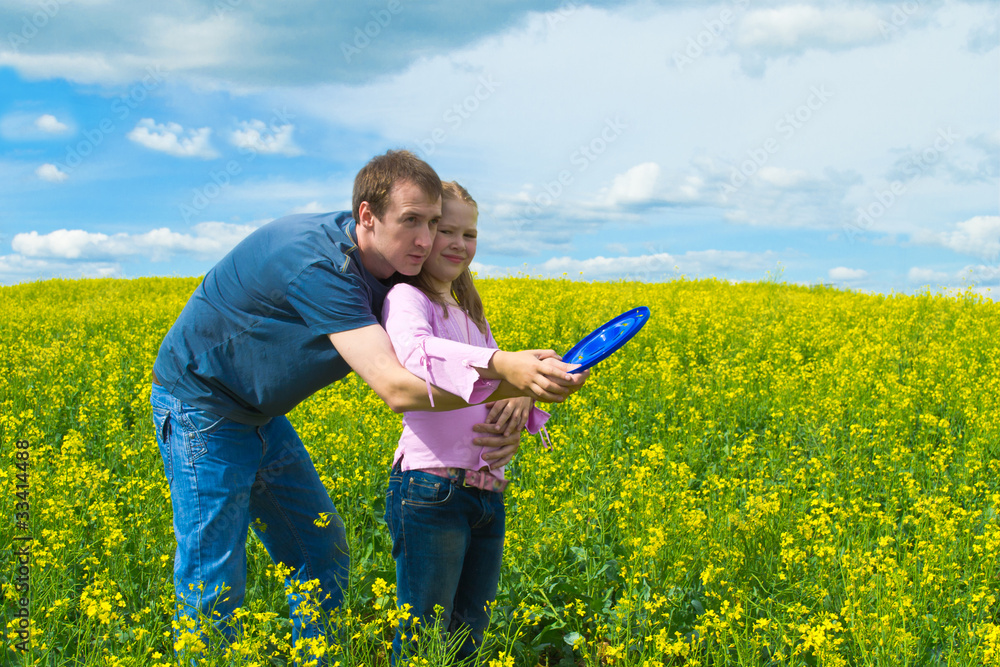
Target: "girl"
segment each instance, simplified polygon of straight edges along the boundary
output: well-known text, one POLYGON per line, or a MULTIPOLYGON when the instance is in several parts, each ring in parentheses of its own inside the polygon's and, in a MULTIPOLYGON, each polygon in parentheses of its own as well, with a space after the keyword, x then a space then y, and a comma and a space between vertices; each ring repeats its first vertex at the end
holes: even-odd
MULTIPOLYGON (((460 661, 476 653, 489 621, 488 604, 495 599, 501 564, 505 527, 505 509, 502 494, 507 485, 502 468, 491 470, 481 456, 483 448, 472 446, 472 425, 497 419, 499 425, 536 433, 549 417, 526 397, 497 401, 491 409, 483 404, 446 412, 405 412, 402 431, 387 489, 386 518, 393 540, 393 556, 396 562, 398 605, 410 605, 410 620, 401 623, 393 643, 394 660, 416 649, 410 637, 415 629, 430 627, 437 620, 447 633, 468 632, 455 654, 460 661)), ((497 381, 481 379, 474 368, 485 368, 497 347, 483 314, 482 304, 468 268, 475 255, 478 207, 468 192, 455 182, 444 183, 442 214, 430 254, 413 285, 399 284, 389 292, 384 305, 384 325, 401 362, 416 375, 475 404, 495 390, 497 381)))

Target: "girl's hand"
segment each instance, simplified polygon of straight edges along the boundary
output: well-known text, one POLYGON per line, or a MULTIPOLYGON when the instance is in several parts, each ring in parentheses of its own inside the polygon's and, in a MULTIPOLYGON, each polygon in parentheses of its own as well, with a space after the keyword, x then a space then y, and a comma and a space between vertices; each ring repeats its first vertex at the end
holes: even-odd
POLYGON ((485 423, 495 424, 506 437, 515 433, 519 433, 525 426, 535 401, 528 397, 518 397, 520 398, 504 399, 485 404, 490 410, 485 423))
POLYGON ((506 352, 499 349, 492 357, 489 363, 489 374, 483 377, 496 377, 506 380, 525 396, 547 402, 561 402, 581 387, 589 376, 589 370, 574 375, 569 372, 579 366, 561 361, 558 355, 552 350, 532 350, 516 352, 506 352))

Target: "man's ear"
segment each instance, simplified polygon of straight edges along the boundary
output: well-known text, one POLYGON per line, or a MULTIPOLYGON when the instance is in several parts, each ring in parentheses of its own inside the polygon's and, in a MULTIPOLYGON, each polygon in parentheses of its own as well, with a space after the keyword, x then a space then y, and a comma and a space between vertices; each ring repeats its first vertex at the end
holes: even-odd
POLYGON ((358 224, 369 230, 373 229, 377 220, 377 219, 373 212, 370 203, 363 200, 359 206, 359 214, 360 220, 358 220, 358 224))

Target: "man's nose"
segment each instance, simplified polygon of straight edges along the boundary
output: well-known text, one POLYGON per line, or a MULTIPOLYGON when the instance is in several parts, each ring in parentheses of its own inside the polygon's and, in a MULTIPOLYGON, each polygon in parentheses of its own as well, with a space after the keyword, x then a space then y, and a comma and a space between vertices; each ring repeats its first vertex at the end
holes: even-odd
POLYGON ((421 227, 416 239, 416 246, 423 248, 428 248, 433 244, 434 233, 428 224, 421 227))

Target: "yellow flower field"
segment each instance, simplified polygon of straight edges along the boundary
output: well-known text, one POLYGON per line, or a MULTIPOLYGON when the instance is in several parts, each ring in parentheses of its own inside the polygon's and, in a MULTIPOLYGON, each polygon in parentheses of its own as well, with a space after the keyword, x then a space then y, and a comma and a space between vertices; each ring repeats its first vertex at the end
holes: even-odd
MULTIPOLYGON (((552 406, 553 451, 528 436, 509 472, 507 549, 498 598, 483 660, 486 665, 1000 665, 1000 338, 1000 307, 972 296, 882 296, 768 283, 750 284, 680 280, 668 283, 583 283, 519 278, 478 281, 493 329, 504 349, 551 347, 562 352, 593 327, 638 304, 650 306, 652 318, 635 340, 596 368, 588 385, 564 405, 552 406)), ((171 625, 173 544, 169 495, 153 433, 148 401, 150 368, 162 338, 198 279, 49 281, 0 288, 0 579, 5 640, 0 665, 175 665, 171 625)), ((387 468, 400 429, 399 418, 353 375, 303 403, 291 415, 347 525, 353 558, 351 585, 330 646, 292 647, 283 579, 258 542, 251 540, 245 633, 234 646, 204 648, 203 664, 286 665, 310 651, 344 667, 389 665, 386 648, 396 616, 390 540, 382 519, 387 468)), ((193 634, 186 650, 203 650, 193 634)))

